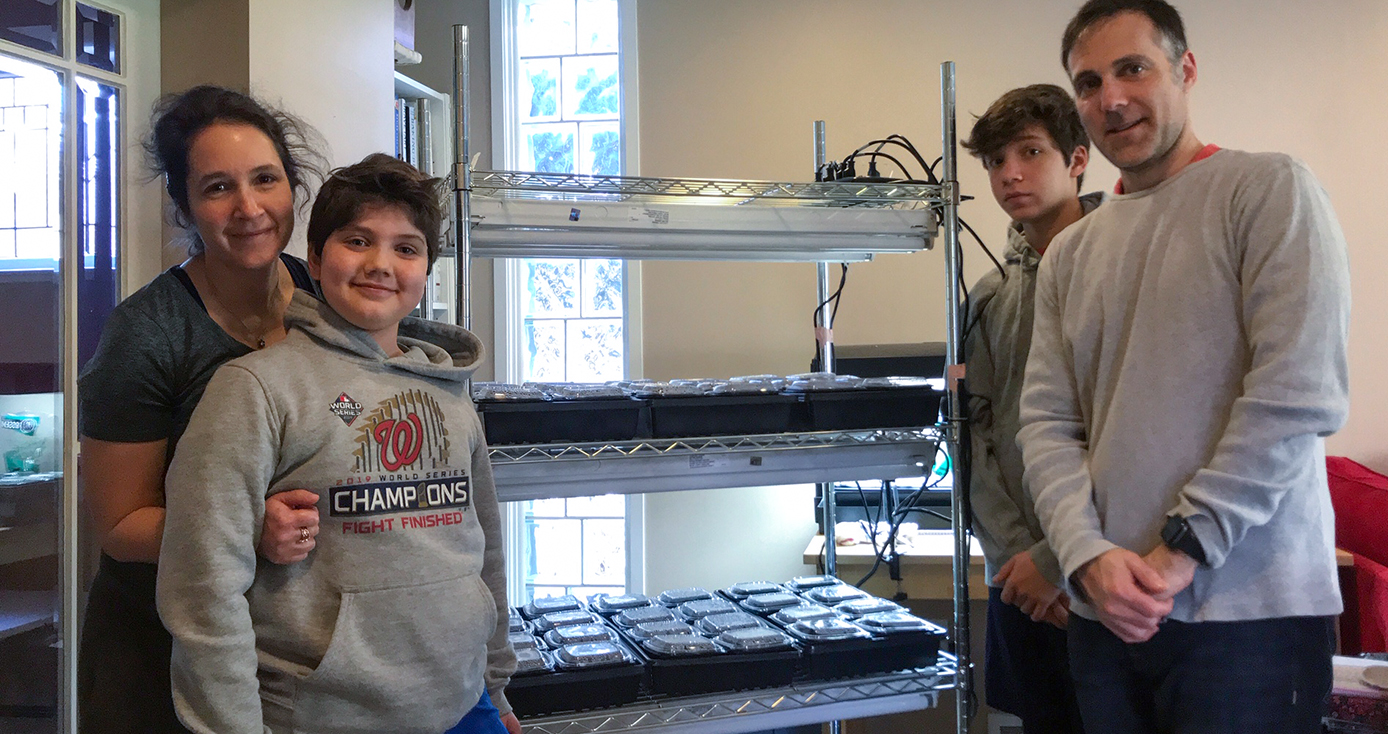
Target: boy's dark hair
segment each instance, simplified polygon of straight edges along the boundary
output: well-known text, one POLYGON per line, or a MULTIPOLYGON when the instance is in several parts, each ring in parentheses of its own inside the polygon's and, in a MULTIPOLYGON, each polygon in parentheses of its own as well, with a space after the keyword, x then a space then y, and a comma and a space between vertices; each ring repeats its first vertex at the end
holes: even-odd
POLYGON ((1135 12, 1143 15, 1149 19, 1157 31, 1160 43, 1164 46, 1172 65, 1179 68, 1181 58, 1188 49, 1182 18, 1176 8, 1163 0, 1089 0, 1079 10, 1065 29, 1062 40, 1061 62, 1064 69, 1069 70, 1068 59, 1080 35, 1094 24, 1125 12, 1135 12))
POLYGON ((173 223, 190 231, 189 253, 196 256, 205 248, 193 225, 187 183, 189 165, 188 158, 193 139, 209 126, 219 123, 246 125, 257 129, 268 137, 279 157, 298 205, 308 201, 310 179, 322 177, 322 159, 309 141, 317 135, 307 124, 242 92, 211 85, 200 85, 182 92, 164 95, 154 104, 150 132, 143 143, 149 167, 155 174, 164 176, 166 189, 174 205, 173 223))
POLYGON ((372 153, 358 163, 333 170, 321 187, 312 207, 307 233, 308 244, 315 257, 321 258, 325 243, 333 232, 354 222, 366 207, 383 205, 401 207, 425 237, 430 268, 435 263, 440 251, 441 230, 446 213, 442 192, 442 179, 429 177, 410 164, 383 153, 372 153))
MULTIPOLYGON (((981 159, 998 152, 1022 134, 1031 124, 1040 125, 1049 135, 1062 154, 1067 165, 1071 163, 1074 150, 1078 147, 1089 148, 1090 143, 1072 97, 1061 87, 1050 84, 1036 84, 1005 92, 975 122, 968 139, 960 144, 973 155, 981 159)), ((1076 183, 1082 185, 1083 177, 1082 173, 1076 183)))

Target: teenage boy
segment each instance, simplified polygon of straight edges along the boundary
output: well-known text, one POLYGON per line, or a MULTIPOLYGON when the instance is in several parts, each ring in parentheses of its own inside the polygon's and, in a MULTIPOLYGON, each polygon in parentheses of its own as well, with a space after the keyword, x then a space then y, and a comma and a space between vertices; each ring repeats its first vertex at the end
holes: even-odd
POLYGON ((988 705, 1021 717, 1026 734, 1080 732, 1081 727, 1068 667, 1065 634, 1068 599, 1062 590, 1059 569, 1023 483, 1022 455, 1016 444, 1019 399, 1031 340, 1036 271, 1054 236, 1100 204, 1103 194, 1078 195, 1089 156, 1089 142, 1070 95, 1058 86, 1038 84, 1006 92, 977 120, 964 147, 983 162, 995 200, 1011 218, 1004 267, 983 277, 970 293, 971 306, 965 334, 966 382, 970 398, 972 466, 969 486, 974 531, 983 548, 990 585, 986 637, 985 687, 988 705))
POLYGON ((1343 425, 1348 410, 1346 344, 1350 300, 1345 241, 1325 192, 1305 165, 1285 155, 1224 150, 1200 143, 1189 118, 1189 96, 1198 76, 1178 11, 1161 0, 1090 0, 1065 30, 1061 53, 1086 129, 1101 152, 1121 171, 1119 191, 1106 205, 1056 238, 1038 276, 1035 329, 1021 411, 1025 476, 1047 536, 1074 593, 1069 640, 1081 709, 1089 732, 1318 732, 1332 678, 1333 618, 1340 610, 1323 439, 1343 425))
POLYGON ((502 712, 510 713, 502 692, 512 671, 499 511, 481 428, 466 391, 466 380, 482 359, 482 344, 470 333, 454 326, 410 320, 411 339, 402 335, 401 322, 420 301, 437 250, 442 214, 439 182, 388 156, 377 154, 332 174, 317 194, 308 229, 310 273, 320 282, 324 301, 297 292, 284 318, 290 334, 280 345, 231 361, 214 375, 167 473, 168 507, 157 594, 160 615, 174 637, 172 671, 175 706, 182 722, 197 734, 261 734, 265 732, 443 732, 458 722, 486 692, 502 712), (322 524, 314 553, 301 563, 284 566, 256 562, 255 549, 266 495, 301 486, 316 491, 322 524))

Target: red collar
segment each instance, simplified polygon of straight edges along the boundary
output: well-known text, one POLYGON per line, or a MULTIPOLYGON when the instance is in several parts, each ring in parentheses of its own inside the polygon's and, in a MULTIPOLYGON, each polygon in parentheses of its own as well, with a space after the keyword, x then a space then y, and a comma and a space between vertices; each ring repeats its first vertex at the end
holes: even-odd
MULTIPOLYGON (((1201 149, 1189 162, 1187 165, 1197 162, 1209 157, 1220 150, 1219 146, 1215 144, 1208 144, 1201 149)), ((1125 193, 1121 178, 1115 185, 1114 192, 1117 196, 1125 193)))

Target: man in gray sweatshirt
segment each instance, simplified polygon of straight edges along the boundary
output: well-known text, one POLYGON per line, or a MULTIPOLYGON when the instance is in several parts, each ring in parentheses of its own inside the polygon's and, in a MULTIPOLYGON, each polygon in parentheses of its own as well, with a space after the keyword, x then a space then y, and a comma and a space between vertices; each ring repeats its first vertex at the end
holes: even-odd
POLYGON ((1090 139, 1122 173, 1117 196, 1055 239, 1038 275, 1035 325, 1021 408, 1025 477, 1043 527, 1073 594, 1069 653, 1088 732, 1317 732, 1332 675, 1333 617, 1340 609, 1322 439, 1342 426, 1348 408, 1346 350, 1349 302, 1346 244, 1325 192, 1305 165, 1284 155, 1244 153, 1201 144, 1188 118, 1188 96, 1198 77, 1178 11, 1160 0, 1090 0, 1068 25, 1061 53, 1090 139))
POLYGON ((1032 334, 1036 270, 1054 237, 1100 204, 1102 193, 1079 196, 1089 153, 1088 139, 1071 96, 1059 86, 1038 84, 1007 91, 979 117, 963 145, 983 163, 997 204, 1011 217, 1004 265, 986 274, 969 293, 969 311, 964 330, 971 458, 969 484, 973 528, 982 545, 990 584, 986 634, 985 686, 988 706, 1020 716, 1025 734, 1062 734, 1082 731, 1068 665, 1066 638, 1068 598, 1062 590, 1058 562, 1045 539, 1030 496, 1023 487, 1023 460, 1016 442, 1019 402, 1032 334))

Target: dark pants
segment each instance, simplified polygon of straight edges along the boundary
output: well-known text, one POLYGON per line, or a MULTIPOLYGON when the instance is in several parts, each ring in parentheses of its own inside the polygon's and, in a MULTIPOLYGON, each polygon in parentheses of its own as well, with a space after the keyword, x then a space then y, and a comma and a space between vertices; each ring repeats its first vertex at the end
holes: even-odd
POLYGON ((1235 622, 1184 623, 1168 620, 1147 643, 1125 644, 1100 623, 1071 615, 1069 627, 1070 658, 1086 728, 1092 734, 1319 734, 1332 682, 1333 617, 1301 617, 1235 622))
POLYGON ((986 628, 985 683, 987 703, 993 708, 1018 716, 1022 720, 1024 734, 1078 734, 1083 731, 1069 668, 1066 632, 1044 622, 1034 622, 1017 607, 1000 601, 1001 588, 990 588, 986 628))

